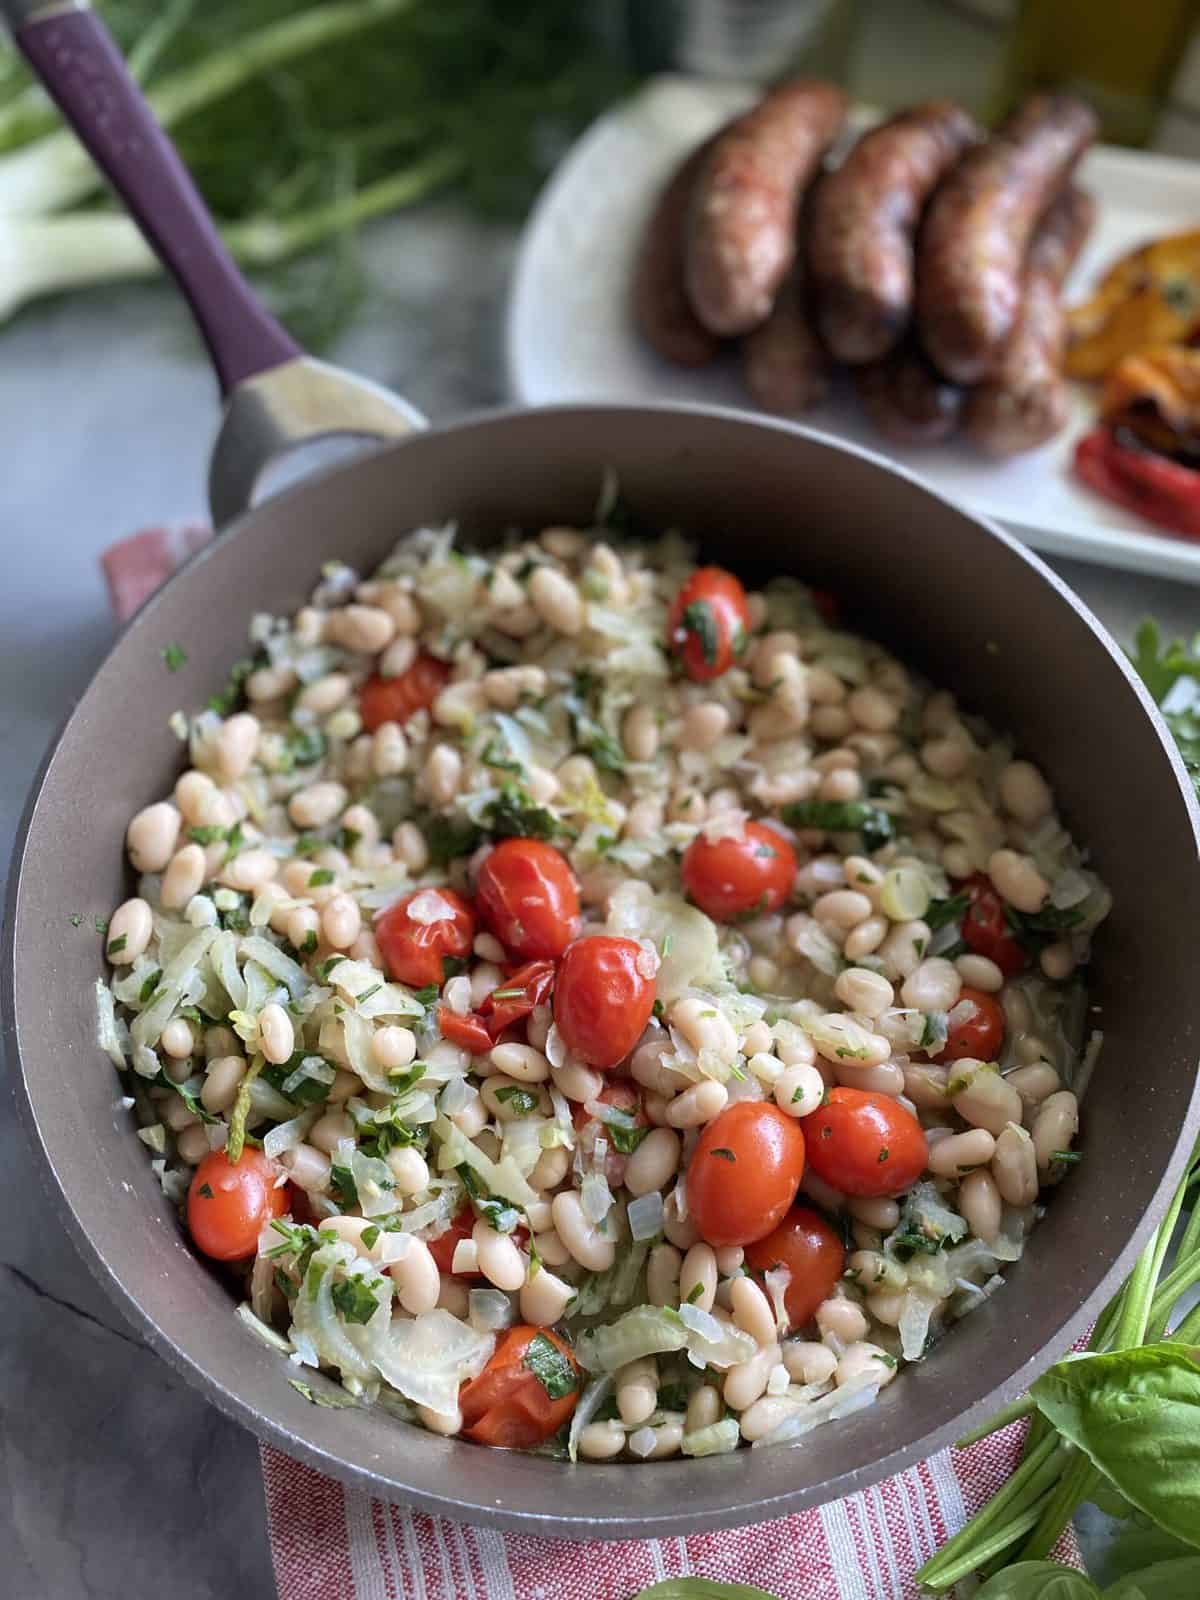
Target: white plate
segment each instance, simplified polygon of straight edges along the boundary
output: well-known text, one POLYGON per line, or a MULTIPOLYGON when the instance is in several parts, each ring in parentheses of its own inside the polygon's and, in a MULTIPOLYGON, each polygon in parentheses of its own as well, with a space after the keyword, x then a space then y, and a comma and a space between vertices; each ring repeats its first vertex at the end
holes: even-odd
MULTIPOLYGON (((673 368, 659 360, 639 342, 627 311, 632 258, 651 204, 681 155, 750 101, 753 92, 742 86, 663 77, 598 121, 571 150, 539 200, 523 240, 510 299, 507 330, 510 385, 521 402, 535 405, 571 401, 670 399, 747 406, 734 360, 696 371, 673 368)), ((1079 391, 1070 428, 1049 445, 1003 464, 986 463, 961 443, 909 450, 880 440, 859 413, 850 394, 837 394, 803 421, 888 454, 970 509, 1003 522, 1031 545, 1061 555, 1200 583, 1200 545, 1166 536, 1077 484, 1068 471, 1073 445, 1094 419, 1094 398, 1079 391)), ((1071 281, 1076 295, 1117 255, 1150 237, 1200 224, 1200 164, 1103 147, 1087 155, 1079 175, 1099 201, 1097 226, 1071 281)))

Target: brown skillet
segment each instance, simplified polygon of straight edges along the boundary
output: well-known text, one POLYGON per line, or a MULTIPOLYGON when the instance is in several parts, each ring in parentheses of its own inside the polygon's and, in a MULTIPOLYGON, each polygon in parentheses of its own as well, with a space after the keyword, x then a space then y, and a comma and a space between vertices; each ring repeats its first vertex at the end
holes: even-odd
POLYGON ((1200 1123, 1196 1078, 1200 1022, 1192 933, 1200 889, 1196 805, 1168 735, 1118 649, 1059 579, 1010 539, 871 455, 801 429, 702 408, 597 406, 503 413, 421 433, 245 512, 263 460, 300 438, 328 430, 395 436, 419 420, 394 398, 306 359, 255 303, 218 245, 193 189, 91 13, 7 3, 20 44, 123 194, 190 298, 229 402, 211 480, 214 509, 224 532, 136 616, 78 704, 34 787, 13 865, 3 967, 6 1040, 21 1069, 19 1102, 81 1256, 147 1340, 221 1409, 299 1458, 373 1492, 471 1521, 570 1538, 658 1536, 765 1519, 856 1491, 934 1450, 1023 1388, 1087 1323, 1127 1271, 1177 1178, 1200 1123), (1003 1288, 867 1411, 808 1436, 801 1447, 661 1464, 570 1467, 539 1457, 498 1453, 414 1431, 378 1412, 316 1409, 286 1384, 287 1366, 234 1320, 228 1284, 193 1256, 123 1112, 116 1078, 95 1045, 92 986, 104 963, 92 920, 128 895, 122 833, 131 810, 168 792, 180 765, 169 713, 204 702, 243 650, 252 613, 296 608, 331 555, 368 570, 406 528, 454 517, 475 532, 587 519, 603 467, 616 468, 629 501, 648 524, 686 527, 713 557, 744 571, 789 571, 839 593, 853 619, 1017 737, 1053 780, 1065 815, 1113 890, 1116 909, 1097 944, 1091 997, 1106 1040, 1084 1110, 1083 1161, 1053 1198, 1031 1248, 1003 1288), (185 644, 187 666, 169 676, 160 653, 173 640, 185 644))

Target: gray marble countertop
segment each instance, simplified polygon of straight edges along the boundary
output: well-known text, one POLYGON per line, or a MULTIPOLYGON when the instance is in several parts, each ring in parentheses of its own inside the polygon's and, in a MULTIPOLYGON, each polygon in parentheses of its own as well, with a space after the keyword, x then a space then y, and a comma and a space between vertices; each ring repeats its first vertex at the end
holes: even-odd
MULTIPOLYGON (((6 1097, 0 1106, 0 1412, 0 1590, 11 1600, 120 1600, 166 1592, 175 1600, 255 1600, 274 1594, 256 1442, 212 1410, 140 1344, 83 1269, 55 1222, 38 1205, 39 1183, 6 1097)), ((0 509, 7 560, 0 601, 0 862, 5 862, 24 796, 43 749, 114 635, 96 559, 107 544, 142 525, 203 514, 203 481, 215 420, 215 391, 184 312, 164 288, 79 297, 27 316, 0 340, 0 409, 5 441, 0 509)), ((515 238, 510 230, 468 222, 454 207, 438 205, 377 229, 369 244, 376 299, 334 356, 401 391, 436 421, 503 399, 499 346, 503 293, 515 238)), ((1055 564, 1120 638, 1127 638, 1139 617, 1154 612, 1168 630, 1192 631, 1200 614, 1197 593, 1172 584, 1066 563, 1055 564)))

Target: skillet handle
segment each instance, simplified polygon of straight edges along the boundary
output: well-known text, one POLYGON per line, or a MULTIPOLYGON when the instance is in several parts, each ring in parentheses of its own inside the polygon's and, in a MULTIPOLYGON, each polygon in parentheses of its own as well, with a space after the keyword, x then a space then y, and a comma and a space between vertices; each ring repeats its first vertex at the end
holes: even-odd
POLYGON ((250 506, 257 481, 268 463, 301 444, 333 435, 354 435, 383 440, 400 437, 425 424, 419 412, 383 388, 309 358, 255 296, 221 240, 195 184, 130 74, 103 22, 80 0, 0 0, 0 10, 26 59, 128 209, 187 299, 214 366, 227 407, 210 468, 209 498, 217 528, 250 506))
POLYGON ((103 22, 86 6, 65 7, 53 0, 4 0, 2 7, 22 53, 128 209, 186 297, 213 362, 224 396, 248 377, 300 356, 301 349, 251 292, 221 240, 190 175, 141 94, 103 22))

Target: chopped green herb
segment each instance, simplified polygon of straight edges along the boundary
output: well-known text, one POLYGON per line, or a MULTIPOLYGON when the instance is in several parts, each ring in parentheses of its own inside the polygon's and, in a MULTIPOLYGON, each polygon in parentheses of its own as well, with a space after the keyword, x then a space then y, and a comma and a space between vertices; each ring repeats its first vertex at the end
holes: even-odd
POLYGON ((880 1148, 877 1158, 877 1164, 882 1164, 888 1161, 890 1157, 890 1149, 885 1146, 880 1148))
POLYGON ((143 983, 139 992, 139 1003, 144 1006, 155 994, 164 971, 160 968, 152 972, 143 983))
POLYGON ((307 955, 315 952, 318 946, 318 936, 316 930, 310 930, 306 935, 304 940, 299 949, 300 954, 307 955))
POLYGON ((109 924, 108 919, 101 917, 96 917, 94 921, 95 930, 102 935, 107 932, 109 924))
POLYGON ((682 613, 681 624, 684 631, 697 638, 704 663, 709 666, 716 666, 720 651, 720 631, 712 606, 706 601, 700 600, 689 604, 682 613))
POLYGON ((520 1213, 506 1201, 492 1197, 486 1186, 471 1167, 463 1162, 456 1170, 477 1215, 499 1233, 512 1233, 521 1222, 520 1213))
POLYGON ((880 849, 895 836, 894 818, 887 810, 861 801, 839 802, 811 800, 789 804, 781 809, 781 818, 790 826, 801 828, 815 828, 830 832, 859 832, 868 853, 880 849))
POLYGON ((485 746, 480 757, 481 762, 490 768, 511 773, 519 777, 525 773, 521 763, 513 759, 509 753, 503 748, 498 738, 492 738, 485 746))
POLYGON ((83 923, 83 917, 80 913, 75 913, 70 916, 70 922, 72 926, 78 928, 83 923))
POLYGON ((931 900, 923 918, 933 932, 944 926, 959 923, 969 907, 969 897, 966 892, 952 897, 931 900))
POLYGON ((362 835, 359 831, 343 826, 336 831, 333 841, 335 847, 347 853, 352 852, 361 839, 362 835))
POLYGON ((368 1250, 372 1249, 380 1235, 382 1231, 378 1225, 372 1224, 363 1230, 360 1237, 363 1247, 368 1250))
POLYGON ((1159 706, 1177 744, 1185 767, 1200 793, 1200 696, 1193 696, 1186 687, 1186 679, 1195 684, 1200 678, 1200 640, 1194 639, 1190 645, 1178 640, 1165 644, 1161 642, 1156 624, 1148 619, 1138 628, 1131 658, 1134 666, 1159 706), (1185 686, 1179 697, 1171 693, 1183 681, 1185 686))
POLYGON ((627 1156, 632 1154, 646 1137, 650 1130, 648 1126, 625 1127, 615 1124, 606 1124, 607 1135, 614 1149, 618 1152, 627 1156))
POLYGON ((109 943, 106 948, 106 953, 110 958, 123 952, 127 944, 127 935, 121 935, 109 943))
POLYGON ((521 1364, 534 1375, 550 1398, 557 1400, 575 1392, 578 1387, 578 1374, 573 1362, 545 1333, 538 1332, 530 1342, 521 1364))
POLYGON ((314 1388, 304 1380, 297 1378, 287 1378, 288 1384, 311 1403, 319 1407, 333 1409, 341 1409, 356 1406, 355 1400, 343 1391, 327 1390, 323 1388, 314 1388))
POLYGON ((499 837, 529 837, 547 840, 560 836, 575 837, 574 833, 546 807, 536 804, 526 790, 518 784, 507 782, 501 787, 500 793, 483 812, 483 822, 487 831, 499 837))
MULTIPOLYGON (((264 1063, 261 1076, 276 1090, 299 1107, 323 1102, 329 1094, 329 1083, 314 1077, 303 1077, 286 1092, 282 1085, 293 1076, 306 1058, 312 1058, 317 1052, 299 1048, 286 1062, 277 1064, 264 1063)), ((334 1066, 329 1061, 326 1066, 334 1066)))
POLYGON ((226 830, 222 827, 211 825, 198 825, 189 827, 188 836, 190 840, 203 846, 207 847, 225 838, 226 830))
POLYGON ((354 997, 356 1004, 363 1004, 375 994, 381 990, 383 986, 382 981, 371 986, 366 990, 354 997))
MULTIPOLYGON (((334 1306, 348 1324, 365 1325, 379 1308, 380 1302, 364 1277, 354 1277, 334 1284, 331 1293, 334 1306)), ((370 1281, 377 1286, 384 1280, 376 1278, 370 1281)))
POLYGON ((655 998, 652 1008, 652 1014, 656 1019, 660 1019, 665 1013, 665 1007, 661 999, 655 998))
POLYGON ((350 1168, 334 1164, 331 1168, 331 1183, 338 1193, 338 1198, 343 1206, 352 1206, 358 1204, 358 1193, 353 1174, 350 1168))
POLYGON ((670 957, 673 944, 673 935, 668 932, 663 939, 661 949, 661 956, 664 961, 670 957))
POLYGON ((331 956, 317 966, 316 975, 319 983, 324 984, 328 982, 329 976, 335 966, 347 958, 339 953, 331 956))
POLYGON ((516 1084, 500 1087, 496 1092, 497 1101, 508 1105, 514 1116, 524 1116, 532 1114, 539 1108, 538 1095, 516 1084))
POLYGON ((285 761, 285 770, 314 765, 324 758, 327 749, 325 737, 319 729, 290 726, 284 737, 285 761))
POLYGON ((1062 1150, 1051 1152, 1050 1162, 1063 1165, 1080 1163, 1083 1158, 1083 1152, 1062 1150))
POLYGON ((208 699, 207 707, 224 717, 230 715, 236 708, 241 698, 244 681, 254 669, 254 661, 244 658, 234 665, 224 686, 219 692, 208 699))
POLYGON ((308 881, 308 887, 313 888, 325 886, 334 882, 334 872, 329 869, 318 869, 312 873, 308 881))
POLYGON ((945 1013, 936 1012, 926 1014, 919 1044, 919 1048, 927 1050, 940 1048, 948 1039, 948 1019, 945 1013))
POLYGON ((202 1197, 208 1199, 214 1198, 213 1190, 207 1182, 198 1187, 197 1194, 202 1197))
POLYGON ((273 1273, 273 1279, 276 1287, 289 1301, 294 1299, 298 1292, 296 1283, 282 1268, 276 1267, 273 1273))
POLYGON ((168 671, 174 673, 181 669, 187 662, 188 657, 182 645, 177 642, 172 642, 162 649, 161 654, 168 671))
POLYGON ((455 860, 472 854, 484 837, 484 831, 471 821, 449 819, 439 816, 430 816, 420 823, 420 827, 429 852, 431 865, 438 868, 445 867, 455 860))
POLYGON ((704 1285, 698 1281, 688 1293, 685 1303, 689 1304, 693 1304, 700 1300, 704 1293, 704 1285))
POLYGON ((721 1158, 731 1163, 735 1163, 737 1158, 732 1150, 726 1147, 716 1147, 709 1152, 710 1155, 721 1158))

